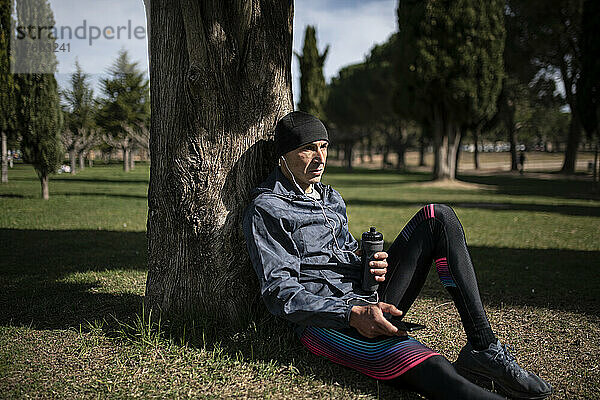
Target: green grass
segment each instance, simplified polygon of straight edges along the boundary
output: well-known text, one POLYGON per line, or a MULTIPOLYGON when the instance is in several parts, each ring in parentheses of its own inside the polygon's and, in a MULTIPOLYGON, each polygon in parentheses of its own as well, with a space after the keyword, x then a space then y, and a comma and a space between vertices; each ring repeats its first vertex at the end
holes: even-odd
MULTIPOLYGON (((154 323, 142 309, 147 263, 145 234, 149 167, 142 164, 128 174, 117 165, 97 165, 72 176, 63 174, 50 178, 50 201, 41 201, 39 183, 31 166, 19 164, 9 171, 9 183, 0 185, 0 391, 3 398, 43 397, 110 398, 134 397, 271 398, 395 398, 398 393, 372 380, 307 353, 286 326, 268 318, 236 334, 225 334, 199 322, 183 331, 154 323)), ((591 193, 589 181, 512 175, 460 177, 471 185, 446 186, 430 185, 428 174, 359 170, 350 174, 330 167, 325 180, 339 190, 347 201, 351 232, 357 237, 372 224, 382 231, 388 245, 420 206, 433 202, 451 204, 464 225, 487 312, 498 337, 514 346, 520 362, 551 381, 556 390, 555 398, 599 398, 600 310, 600 197, 591 193)), ((430 327, 415 336, 453 361, 465 340, 458 316, 446 292, 432 272, 409 317, 430 327)), ((400 393, 401 398, 417 398, 410 393, 400 393)))

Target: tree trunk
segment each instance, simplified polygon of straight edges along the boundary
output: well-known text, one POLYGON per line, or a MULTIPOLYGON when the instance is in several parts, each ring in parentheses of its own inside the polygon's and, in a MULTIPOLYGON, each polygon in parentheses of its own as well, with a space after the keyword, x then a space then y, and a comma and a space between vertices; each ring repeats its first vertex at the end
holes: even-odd
POLYGON ((130 149, 127 147, 123 146, 122 148, 123 158, 123 168, 124 172, 129 172, 130 168, 129 158, 130 154, 130 149))
POLYGON ((456 175, 456 154, 461 135, 457 128, 451 123, 444 118, 443 111, 440 106, 434 109, 434 122, 433 126, 434 138, 434 165, 433 176, 434 180, 454 180, 456 175))
POLYGON ((434 180, 454 180, 456 176, 456 157, 461 135, 459 130, 451 123, 447 123, 434 128, 435 161, 434 168, 434 180))
POLYGON ((344 145, 344 154, 345 166, 348 171, 352 171, 352 165, 353 151, 352 153, 353 147, 353 143, 351 142, 346 142, 344 145))
POLYGON ((425 151, 426 143, 423 131, 419 140, 419 166, 426 166, 425 159, 425 151))
POLYGON ((462 136, 461 130, 457 127, 449 123, 448 132, 448 154, 447 158, 449 175, 448 179, 452 180, 456 179, 457 173, 457 162, 459 155, 462 136))
POLYGON ((75 150, 69 150, 70 170, 71 168, 70 173, 74 175, 75 173, 76 175, 76 154, 75 150))
POLYGON ((505 121, 508 134, 508 138, 510 146, 511 166, 510 171, 518 171, 518 162, 516 148, 516 137, 515 114, 515 107, 510 107, 505 121))
POLYGON ((404 170, 406 167, 405 157, 406 151, 406 144, 408 135, 408 131, 404 123, 399 126, 400 134, 396 142, 397 163, 396 168, 399 170, 404 170))
POLYGON ((129 153, 129 160, 130 170, 133 170, 135 167, 135 158, 134 160, 135 154, 133 149, 131 149, 129 153))
POLYGON ((150 5, 150 42, 151 106, 150 173, 147 229, 149 261, 145 301, 147 306, 172 317, 219 322, 220 326, 238 327, 251 318, 258 302, 258 284, 248 258, 241 229, 243 211, 250 199, 251 189, 263 180, 276 164, 272 139, 277 120, 292 110, 291 73, 293 2, 268 0, 218 2, 183 0, 179 2, 153 0, 150 5))
POLYGON ((575 172, 577 153, 578 148, 581 138, 581 126, 577 115, 572 108, 571 118, 567 143, 567 147, 565 151, 565 156, 561 170, 561 172, 568 174, 574 174, 575 172))
POLYGON ((79 170, 83 170, 85 167, 85 161, 84 152, 82 151, 78 153, 79 166, 79 170))
POLYGON ((406 148, 404 145, 400 144, 397 147, 396 151, 397 155, 397 162, 396 169, 400 171, 405 170, 406 168, 406 148))
POLYGON ((474 163, 474 167, 477 171, 479 168, 479 154, 478 147, 480 132, 481 128, 477 127, 473 132, 474 138, 474 142, 475 144, 473 158, 474 163))
POLYGON ((459 168, 459 164, 461 149, 462 142, 464 137, 466 137, 467 131, 465 128, 461 128, 457 133, 459 134, 458 138, 455 139, 454 160, 454 171, 453 175, 455 179, 456 178, 458 169, 459 168))
POLYGON ((49 190, 48 181, 49 179, 47 175, 45 175, 40 177, 41 189, 42 199, 47 200, 49 199, 49 190))
POLYGON ((358 147, 359 151, 359 155, 360 163, 361 165, 365 163, 366 159, 366 147, 364 143, 364 141, 361 141, 358 147))
POLYGON ((599 180, 599 176, 598 176, 600 172, 599 169, 598 161, 600 142, 600 131, 596 131, 597 136, 595 148, 593 169, 594 167, 593 176, 593 189, 594 193, 599 191, 599 186, 598 184, 599 180))
POLYGON ((518 160, 516 148, 516 129, 514 128, 514 124, 512 124, 509 128, 509 141, 510 145, 511 167, 511 171, 517 171, 518 169, 518 160))
MULTIPOLYGON (((444 151, 443 147, 444 145, 444 137, 445 137, 443 129, 444 129, 443 124, 440 113, 434 113, 433 134, 434 165, 433 166, 433 176, 434 180, 443 179, 444 173, 442 170, 444 162, 443 157, 444 151)), ((447 148, 447 142, 446 144, 446 150, 447 148)))
POLYGON ((382 149, 382 169, 384 169, 390 164, 389 159, 389 147, 386 145, 384 145, 382 149))
POLYGON ((1 150, 2 152, 1 156, 2 160, 1 175, 1 182, 4 183, 8 182, 8 156, 7 141, 7 137, 6 133, 2 130, 1 137, 1 150))

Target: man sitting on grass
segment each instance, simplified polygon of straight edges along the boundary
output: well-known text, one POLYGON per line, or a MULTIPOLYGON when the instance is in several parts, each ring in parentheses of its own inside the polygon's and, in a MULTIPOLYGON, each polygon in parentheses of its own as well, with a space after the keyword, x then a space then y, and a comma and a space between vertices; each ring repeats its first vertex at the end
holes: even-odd
POLYGON ((327 158, 328 134, 320 120, 304 112, 292 112, 281 119, 276 128, 275 139, 280 165, 254 191, 255 197, 245 212, 243 228, 250 256, 260 284, 262 297, 269 311, 292 322, 303 344, 312 352, 398 387, 415 391, 432 399, 497 399, 502 397, 483 389, 463 377, 491 379, 500 391, 514 398, 541 399, 553 392, 551 386, 536 375, 521 368, 505 346, 494 335, 481 302, 475 274, 462 227, 454 211, 446 205, 429 204, 417 212, 400 233, 387 252, 376 253, 371 272, 380 286, 374 294, 361 291, 362 270, 357 242, 349 232, 345 204, 338 192, 320 182, 327 158), (442 356, 397 329, 387 318, 405 315, 421 290, 433 261, 441 280, 457 307, 468 340, 453 366, 442 356))

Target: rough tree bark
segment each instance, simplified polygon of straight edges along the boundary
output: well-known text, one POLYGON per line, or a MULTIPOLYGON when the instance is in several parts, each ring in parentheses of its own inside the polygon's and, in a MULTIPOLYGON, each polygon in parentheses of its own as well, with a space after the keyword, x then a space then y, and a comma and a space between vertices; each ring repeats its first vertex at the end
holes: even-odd
POLYGON ((151 0, 150 5, 150 32, 151 116, 150 149, 151 161, 147 227, 149 266, 145 297, 146 305, 174 317, 216 319, 223 325, 238 326, 247 321, 258 300, 258 288, 246 251, 241 227, 242 211, 250 199, 251 189, 261 181, 276 164, 272 139, 276 121, 292 109, 291 76, 293 2, 271 0, 227 1, 182 1, 151 0))

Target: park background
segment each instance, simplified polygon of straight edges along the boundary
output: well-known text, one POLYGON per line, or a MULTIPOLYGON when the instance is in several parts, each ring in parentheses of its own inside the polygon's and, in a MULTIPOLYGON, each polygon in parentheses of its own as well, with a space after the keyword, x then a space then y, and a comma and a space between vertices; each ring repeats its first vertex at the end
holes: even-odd
MULTIPOLYGON (((333 138, 325 181, 340 191, 347 203, 351 232, 356 238, 370 225, 383 231, 387 246, 418 208, 430 202, 452 204, 465 227, 487 312, 500 339, 513 345, 521 363, 550 381, 557 391, 553 398, 598 398, 599 305, 600 199, 597 188, 598 48, 589 40, 598 28, 582 17, 599 15, 592 2, 574 1, 533 2, 465 2, 464 7, 502 16, 496 32, 472 32, 476 45, 455 53, 437 36, 438 46, 426 47, 421 52, 443 49, 470 66, 487 62, 487 88, 467 73, 460 78, 467 99, 479 98, 479 106, 459 104, 447 112, 459 116, 443 149, 421 108, 449 92, 443 84, 435 88, 434 97, 417 89, 435 70, 408 79, 398 55, 417 39, 404 40, 398 26, 406 16, 398 1, 304 1, 295 3, 291 70, 295 107, 318 115, 327 123, 333 138), (435 154, 446 154, 444 166, 435 154)), ((0 289, 0 391, 7 397, 155 397, 392 398, 396 393, 381 384, 308 354, 284 326, 261 314, 237 330, 223 331, 209 318, 197 318, 180 325, 155 317, 143 306, 148 276, 148 189, 150 182, 150 87, 145 40, 101 41, 87 47, 73 40, 71 53, 58 55, 55 74, 10 74, 10 26, 22 18, 50 18, 53 9, 57 25, 77 25, 84 15, 93 24, 108 25, 101 15, 111 8, 140 26, 145 24, 143 2, 100 2, 86 11, 84 1, 71 11, 64 1, 2 1, 2 89, 3 181, 0 187, 0 289)), ((433 273, 409 316, 430 327, 416 337, 453 360, 464 342, 457 313, 433 273)), ((469 19, 454 9, 456 20, 468 25, 469 19)), ((431 15, 425 26, 436 26, 431 15)))

